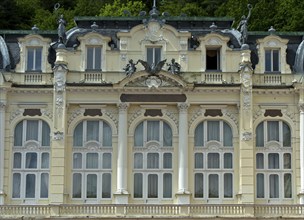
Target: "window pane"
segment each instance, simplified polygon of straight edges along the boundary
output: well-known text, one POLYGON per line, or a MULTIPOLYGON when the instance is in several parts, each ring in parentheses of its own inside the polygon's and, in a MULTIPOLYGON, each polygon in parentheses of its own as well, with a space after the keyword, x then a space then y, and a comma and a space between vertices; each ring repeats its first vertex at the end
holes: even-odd
POLYGON ((94 69, 99 70, 101 70, 101 47, 95 47, 95 64, 94 69))
POLYGON ((134 137, 134 144, 136 147, 141 146, 143 146, 143 122, 141 123, 136 127, 134 137))
POLYGON ((292 193, 291 174, 284 174, 284 197, 287 198, 292 198, 292 193))
POLYGON ((111 128, 107 123, 103 122, 103 146, 112 146, 112 132, 111 128))
POLYGON ((279 50, 274 50, 272 51, 273 53, 273 71, 279 71, 279 50))
POLYGON ((157 153, 148 153, 147 156, 147 168, 153 169, 154 168, 159 168, 159 154, 157 153))
POLYGON ((83 144, 83 122, 82 122, 80 123, 79 123, 76 127, 74 131, 73 140, 73 146, 82 146, 83 144))
POLYGON ((231 173, 225 173, 224 176, 224 197, 227 198, 232 198, 233 196, 233 177, 231 173))
POLYGON ((217 153, 208 153, 208 168, 212 168, 214 169, 219 168, 220 163, 219 158, 219 154, 217 153))
POLYGON ((19 122, 15 128, 14 135, 14 146, 22 146, 23 128, 23 121, 19 122))
POLYGON ((220 136, 219 121, 208 121, 207 124, 207 129, 208 129, 207 131, 208 139, 207 141, 215 140, 216 141, 220 141, 220 136))
POLYGON ((277 153, 269 153, 268 156, 268 168, 271 169, 279 169, 279 154, 277 153))
POLYGON ((142 153, 135 153, 134 156, 134 168, 137 169, 142 169, 143 167, 143 157, 142 153))
POLYGON ((26 153, 26 161, 25 168, 34 169, 32 168, 37 168, 37 154, 35 153, 26 153))
POLYGON ((35 198, 36 184, 36 178, 35 174, 27 174, 26 177, 26 188, 25 197, 28 198, 35 198))
POLYGON ((277 121, 268 121, 267 126, 268 141, 279 141, 279 122, 277 121))
POLYGON ((208 181, 209 187, 209 198, 219 198, 219 184, 218 175, 216 174, 210 174, 209 177, 209 183, 208 181))
POLYGON ((147 141, 152 141, 150 140, 159 141, 159 121, 148 121, 147 124, 147 141))
POLYGON ((232 153, 225 153, 224 156, 224 168, 228 169, 232 169, 233 167, 233 160, 232 153))
POLYGON ((42 121, 42 146, 50 146, 50 128, 48 124, 46 122, 42 121))
POLYGON ((147 61, 150 66, 154 63, 154 58, 153 54, 154 52, 153 48, 147 48, 147 61))
POLYGON ((195 176, 195 198, 203 198, 204 196, 204 185, 203 174, 201 173, 196 173, 195 176))
POLYGON ((262 153, 257 153, 256 156, 256 168, 259 169, 264 169, 264 154, 262 153))
POLYGON ((41 70, 42 56, 42 48, 35 48, 36 52, 35 50, 36 54, 35 52, 35 68, 33 69, 37 70, 41 70))
POLYGON ((279 179, 278 175, 274 174, 270 174, 272 175, 269 175, 269 197, 272 198, 279 198, 279 179))
POLYGON ((40 192, 40 198, 48 198, 49 181, 49 174, 47 173, 42 173, 41 176, 40 192))
POLYGON ((257 192, 257 198, 264 198, 264 174, 257 174, 257 180, 256 178, 257 184, 256 182, 257 186, 256 184, 257 190, 256 188, 257 192))
POLYGON ((200 169, 198 168, 203 168, 203 164, 204 162, 203 157, 203 153, 195 153, 195 168, 200 169))
POLYGON ((28 51, 27 56, 27 70, 34 70, 34 48, 27 48, 27 53, 28 51))
POLYGON ((97 169, 98 167, 98 153, 87 153, 86 156, 86 168, 90 169, 88 168, 97 169))
POLYGON ((171 128, 167 123, 163 122, 163 145, 166 146, 172 146, 172 132, 171 128))
POLYGON ((223 122, 224 136, 224 146, 233 146, 233 139, 231 127, 225 122, 223 122))
POLYGON ((195 132, 195 146, 204 146, 204 123, 201 123, 196 127, 195 132))
POLYGON ((159 48, 154 48, 155 52, 154 62, 156 66, 161 60, 161 48, 157 47, 159 48))
POLYGON ((82 167, 82 154, 80 153, 74 153, 73 156, 73 168, 76 169, 81 169, 82 167))
POLYGON ((87 50, 87 69, 93 69, 93 52, 94 48, 92 47, 88 47, 87 50))
POLYGON ((168 173, 165 173, 163 176, 163 198, 171 198, 172 196, 172 174, 168 173))
POLYGON ((142 198, 143 196, 143 175, 141 173, 137 173, 135 174, 134 175, 134 198, 142 198))
POLYGON ((27 120, 26 136, 26 140, 34 140, 38 141, 38 121, 36 120, 27 120))
POLYGON ((149 174, 148 177, 148 198, 158 198, 158 175, 156 174, 149 174))
POLYGON ((256 146, 259 147, 264 147, 264 124, 263 122, 259 124, 256 129, 256 146))
POLYGON ((283 146, 286 147, 291 147, 291 132, 289 126, 285 123, 283 121, 283 146))
POLYGON ((109 173, 104 173, 102 176, 102 198, 111 198, 111 174, 109 173))
POLYGON ((99 141, 99 121, 87 121, 87 141, 99 141))
POLYGON ((291 154, 289 153, 285 153, 284 156, 284 169, 291 169, 291 154))
POLYGON ((21 178, 21 174, 19 173, 14 173, 13 176, 13 187, 12 198, 20 198, 20 194, 21 178))
POLYGON ((13 168, 21 168, 22 160, 22 158, 21 153, 14 153, 14 157, 13 168))
POLYGON ((171 169, 172 167, 172 154, 170 153, 164 153, 163 158, 163 168, 171 169))
POLYGON ((41 158, 41 168, 44 169, 48 169, 49 167, 49 153, 42 153, 41 158))
POLYGON ((268 72, 272 71, 271 66, 272 66, 271 61, 271 50, 265 50, 265 71, 269 71, 268 72))
POLYGON ((111 169, 111 165, 112 161, 111 153, 104 153, 103 156, 102 168, 105 169, 111 169))
POLYGON ((97 198, 97 175, 95 174, 88 174, 87 177, 87 184, 86 188, 87 186, 86 198, 97 198))
POLYGON ((81 187, 82 189, 82 175, 79 173, 74 173, 73 176, 73 198, 81 198, 82 196, 82 192, 81 187))

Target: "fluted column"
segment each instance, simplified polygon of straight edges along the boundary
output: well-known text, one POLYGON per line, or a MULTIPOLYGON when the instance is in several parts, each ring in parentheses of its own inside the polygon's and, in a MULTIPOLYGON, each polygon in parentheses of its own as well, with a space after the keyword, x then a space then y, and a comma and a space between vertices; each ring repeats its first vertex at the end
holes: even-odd
POLYGON ((0 101, 0 205, 3 205, 4 203, 4 194, 5 196, 4 189, 4 152, 5 140, 4 142, 5 126, 5 108, 6 104, 4 101, 0 101))
POLYGON ((128 194, 129 194, 127 190, 127 146, 128 148, 127 141, 127 129, 128 131, 127 124, 127 114, 128 104, 126 103, 120 103, 118 104, 119 112, 118 135, 118 142, 117 163, 117 190, 115 194, 117 204, 124 204, 128 203, 128 194))
POLYGON ((178 155, 178 189, 177 196, 179 205, 180 204, 188 204, 190 201, 190 194, 188 190, 188 109, 189 105, 186 103, 180 103, 178 104, 179 112, 179 134, 178 155))
POLYGON ((300 199, 300 204, 304 204, 304 134, 303 136, 304 130, 304 103, 303 103, 299 105, 300 109, 300 188, 301 186, 299 195, 300 199))

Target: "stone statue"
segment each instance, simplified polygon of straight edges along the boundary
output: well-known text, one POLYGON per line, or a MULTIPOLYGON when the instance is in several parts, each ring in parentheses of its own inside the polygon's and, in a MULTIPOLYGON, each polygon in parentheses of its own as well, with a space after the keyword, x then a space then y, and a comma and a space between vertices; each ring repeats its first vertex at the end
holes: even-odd
POLYGON ((252 6, 253 5, 249 4, 247 6, 249 10, 249 12, 247 16, 243 15, 239 24, 237 28, 239 30, 240 30, 241 35, 241 39, 240 39, 242 44, 245 44, 247 40, 248 36, 248 22, 251 15, 252 6))
POLYGON ((63 15, 61 15, 58 21, 58 34, 59 40, 58 38, 59 43, 65 44, 64 43, 66 37, 65 28, 66 22, 63 18, 63 15))
POLYGON ((155 75, 160 72, 166 62, 166 59, 161 61, 157 63, 157 65, 154 64, 154 62, 151 66, 148 64, 149 63, 140 59, 137 61, 140 62, 144 67, 146 72, 150 74, 151 75, 155 75))
POLYGON ((181 67, 179 63, 175 62, 175 61, 174 57, 169 64, 167 62, 167 66, 169 66, 168 69, 168 71, 172 73, 173 74, 179 74, 180 72, 181 67))
POLYGON ((122 69, 126 71, 125 72, 127 76, 131 76, 135 71, 136 73, 136 66, 138 63, 139 62, 135 63, 134 63, 132 59, 130 59, 128 64, 127 64, 125 68, 122 69))

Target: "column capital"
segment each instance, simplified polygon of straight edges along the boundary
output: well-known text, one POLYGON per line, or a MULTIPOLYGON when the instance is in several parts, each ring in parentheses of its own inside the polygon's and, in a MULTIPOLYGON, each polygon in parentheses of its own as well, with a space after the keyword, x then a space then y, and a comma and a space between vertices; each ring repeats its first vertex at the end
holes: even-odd
POLYGON ((304 103, 299 103, 298 106, 301 113, 304 113, 304 103))
POLYGON ((122 103, 118 103, 117 105, 119 109, 120 112, 124 112, 128 109, 129 105, 129 104, 125 102, 120 102, 122 103))
POLYGON ((0 101, 0 110, 4 110, 5 106, 6 106, 6 102, 4 101, 0 101))
POLYGON ((189 104, 184 102, 185 103, 178 103, 177 105, 179 109, 180 112, 182 112, 186 113, 190 105, 189 104))

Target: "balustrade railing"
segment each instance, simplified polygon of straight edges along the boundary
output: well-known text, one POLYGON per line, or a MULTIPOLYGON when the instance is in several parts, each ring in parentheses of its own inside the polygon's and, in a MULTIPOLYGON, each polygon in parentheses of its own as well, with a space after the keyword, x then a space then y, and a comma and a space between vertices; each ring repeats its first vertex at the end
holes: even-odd
POLYGON ((214 204, 194 205, 170 205, 166 204, 162 205, 158 204, 145 204, 143 205, 139 204, 113 205, 115 204, 107 205, 87 204, 79 205, 66 204, 62 205, 0 205, 0 214, 1 218, 32 217, 50 217, 73 218, 84 216, 105 217, 109 217, 113 218, 117 217, 136 218, 149 218, 153 217, 158 218, 174 217, 185 218, 216 217, 216 216, 233 218, 234 217, 239 219, 242 218, 262 217, 275 218, 281 217, 282 218, 292 217, 293 218, 304 219, 304 205, 254 205, 232 204, 222 204, 218 205, 214 204))

